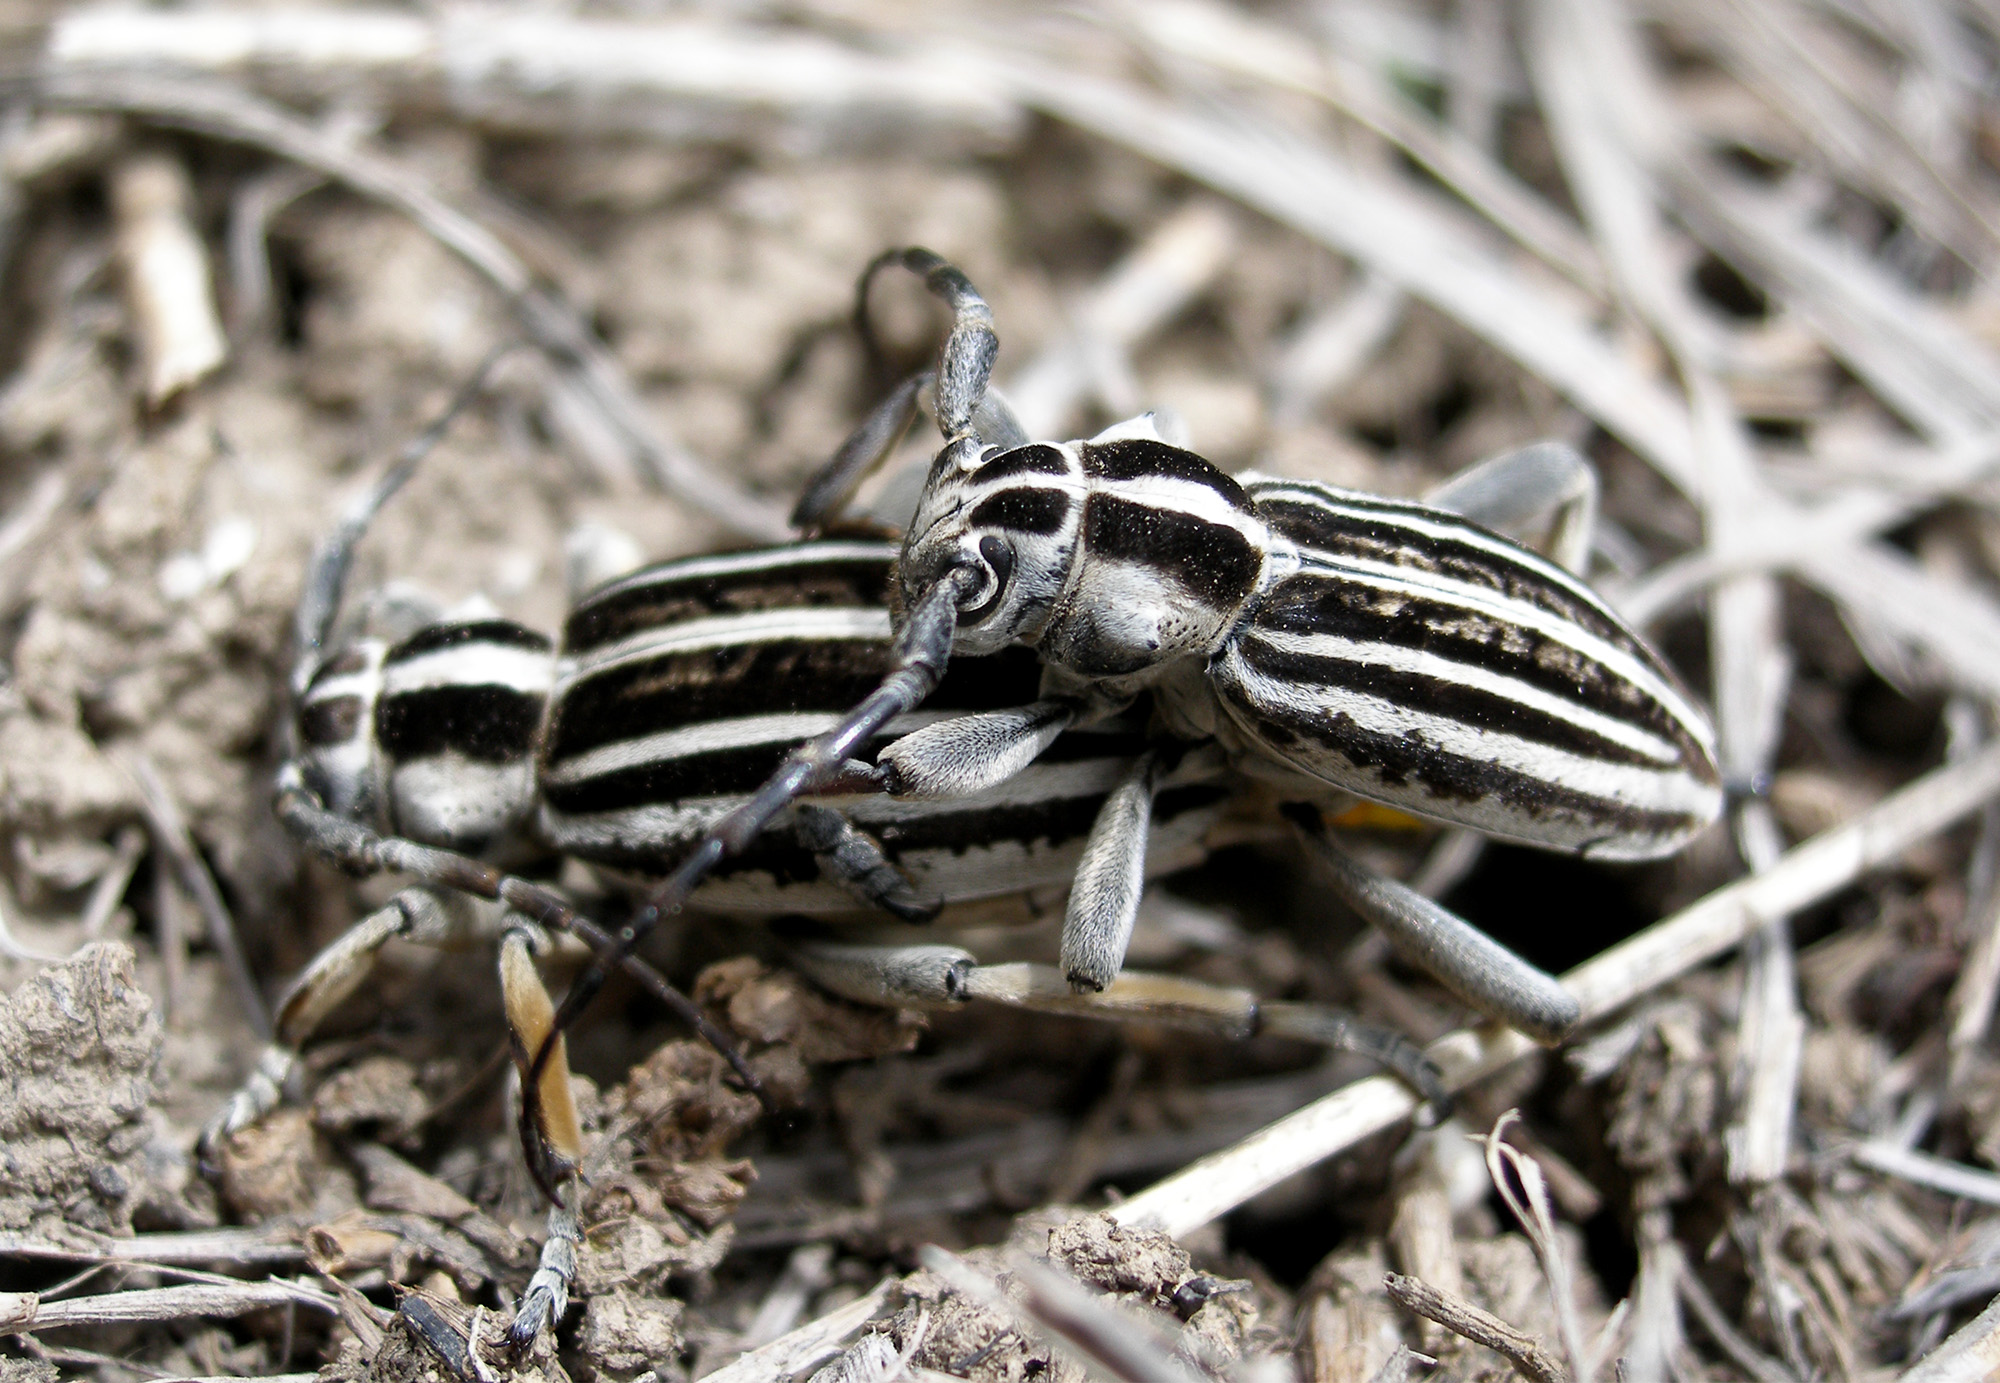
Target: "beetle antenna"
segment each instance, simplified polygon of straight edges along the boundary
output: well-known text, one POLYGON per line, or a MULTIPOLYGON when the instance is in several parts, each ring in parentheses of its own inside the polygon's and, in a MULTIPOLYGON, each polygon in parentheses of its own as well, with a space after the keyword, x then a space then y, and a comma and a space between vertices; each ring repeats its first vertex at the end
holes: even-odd
MULTIPOLYGON (((913 604, 891 650, 891 668, 880 685, 833 728, 797 749, 753 796, 714 824, 672 875, 655 888, 619 934, 616 948, 598 953, 561 1002, 550 1035, 539 1046, 529 1073, 530 1086, 552 1056, 554 1041, 601 989, 611 971, 629 958, 662 918, 678 911, 701 882, 727 857, 743 850, 783 810, 846 765, 861 746, 891 720, 921 704, 938 685, 948 661, 960 600, 980 578, 971 567, 951 567, 913 604)), ((865 268, 857 289, 857 323, 866 341, 874 341, 865 308, 872 279, 886 267, 900 266, 922 277, 927 288, 950 307, 954 319, 932 378, 934 403, 947 451, 979 445, 974 423, 986 398, 998 347, 991 308, 963 272, 930 250, 906 246, 882 253, 865 268)), ((911 381, 874 412, 815 483, 852 490, 861 452, 878 461, 894 441, 880 441, 911 408, 920 381, 911 381)))
POLYGON ((754 795, 715 823, 672 875, 654 889, 628 923, 618 931, 616 947, 598 950, 588 969, 572 985, 558 1009, 550 1032, 538 1049, 526 1083, 531 1086, 551 1057, 555 1041, 602 987, 612 969, 622 965, 663 917, 678 912, 695 888, 725 858, 742 850, 786 807, 847 764, 861 747, 891 720, 915 708, 938 686, 948 661, 960 599, 978 579, 970 567, 949 567, 913 608, 891 651, 891 668, 880 685, 833 728, 795 750, 754 795))
POLYGON ((520 342, 505 342, 491 351, 438 415, 404 445, 377 481, 352 502, 331 533, 318 545, 309 564, 294 617, 294 660, 290 691, 296 699, 318 669, 341 605, 357 546, 379 509, 405 485, 425 457, 438 445, 455 421, 484 393, 501 360, 522 346, 520 342))
POLYGON ((974 417, 986 396, 999 347, 991 308, 963 272, 935 253, 919 247, 902 247, 883 252, 865 268, 857 288, 856 326, 872 355, 880 352, 867 307, 868 293, 875 276, 886 267, 900 266, 922 277, 928 290, 949 306, 954 317, 950 333, 941 351, 934 387, 934 400, 940 431, 948 442, 972 435, 974 417))

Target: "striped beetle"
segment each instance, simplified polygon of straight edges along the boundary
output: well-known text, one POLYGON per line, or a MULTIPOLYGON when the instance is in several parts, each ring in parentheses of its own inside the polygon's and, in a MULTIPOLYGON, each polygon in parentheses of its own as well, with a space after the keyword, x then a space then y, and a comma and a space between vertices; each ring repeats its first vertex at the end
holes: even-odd
MULTIPOLYGON (((1152 696, 1157 727, 1172 739, 1216 743, 1239 771, 1302 799, 1295 816, 1340 893, 1474 1007, 1549 1042, 1573 1026, 1579 1009, 1560 985, 1427 900, 1361 868, 1332 846, 1314 804, 1358 797, 1507 840, 1616 861, 1670 855, 1718 818, 1723 797, 1708 723, 1662 660, 1578 577, 1595 503, 1595 477, 1558 447, 1527 452, 1534 494, 1506 495, 1510 467, 1489 464, 1423 505, 1380 499, 1310 482, 1227 475, 1141 419, 1080 444, 1031 441, 988 385, 998 346, 989 306, 960 270, 915 247, 878 256, 860 280, 858 317, 875 274, 896 265, 920 275, 954 318, 935 370, 904 383, 853 435, 800 507, 805 526, 830 512, 895 448, 928 384, 942 437, 898 559, 898 631, 891 671, 839 724, 801 746, 748 801, 713 826, 622 932, 620 955, 800 795, 849 771, 854 750, 935 690, 951 658, 1030 646, 1043 662, 1039 697, 1016 708, 956 717, 908 735, 881 756, 885 784, 895 791, 952 795, 986 790, 1031 763, 1068 729, 1152 696), (1494 517, 1544 499, 1562 502, 1558 563, 1468 520, 1465 510, 1494 517)), ((1143 754, 1107 801, 1085 852, 1064 925, 1062 970, 1077 991, 1101 990, 1118 974, 1136 911, 1156 765, 1143 754)), ((572 988, 554 1022, 559 1033, 602 983, 602 959, 572 988)))
MULTIPOLYGON (((353 926, 312 960, 279 1002, 276 1040, 203 1136, 207 1147, 272 1110, 319 1021, 366 980, 380 951, 393 938, 434 945, 495 935, 509 1030, 519 1056, 542 1053, 524 1088, 522 1137, 532 1171, 556 1201, 545 1258, 518 1313, 513 1338, 524 1343, 563 1311, 578 1229, 556 1192, 582 1152, 551 1003, 535 969, 544 926, 576 934, 605 954, 614 942, 558 894, 489 863, 553 851, 622 875, 650 879, 744 802, 801 738, 831 727, 891 666, 894 543, 846 538, 660 563, 604 584, 571 607, 560 642, 499 617, 431 618, 400 638, 361 638, 328 648, 355 542, 450 418, 450 412, 380 481, 317 556, 301 597, 291 754, 279 777, 278 814, 303 844, 355 873, 404 872, 423 880, 353 926), (473 906, 467 894, 503 902, 499 911, 473 906)), ((1158 873, 1196 861, 1232 787, 1212 746, 1162 742, 1139 715, 1106 716, 1047 735, 1034 760, 983 786, 949 795, 891 795, 897 771, 873 752, 956 719, 1003 713, 1037 697, 1042 669, 1031 649, 1008 647, 957 661, 924 706, 877 726, 846 779, 770 823, 752 844, 703 879, 692 900, 709 911, 838 916, 866 907, 917 921, 952 903, 1069 884, 1088 852, 1088 839, 1138 762, 1148 766, 1144 867, 1158 873)), ((1033 1009, 1143 1018, 1237 1035, 1266 1030, 1359 1051, 1393 1068, 1441 1105, 1436 1072, 1408 1041, 1322 1009, 1160 976, 1128 975, 1111 991, 1079 997, 1048 966, 982 965, 958 947, 797 939, 788 950, 810 977, 860 1001, 952 1005, 977 997, 1033 1009)), ((660 974, 628 954, 615 961, 692 1023, 756 1086, 740 1056, 660 974)))

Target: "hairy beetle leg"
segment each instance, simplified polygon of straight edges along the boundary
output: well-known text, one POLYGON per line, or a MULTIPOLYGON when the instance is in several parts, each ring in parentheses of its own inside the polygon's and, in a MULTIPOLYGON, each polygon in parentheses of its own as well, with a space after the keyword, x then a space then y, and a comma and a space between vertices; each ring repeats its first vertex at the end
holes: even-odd
POLYGON ((1389 937, 1393 945, 1465 1003, 1481 1013, 1513 1027, 1543 1045, 1554 1045, 1566 1038, 1581 1016, 1580 1003, 1556 980, 1438 904, 1402 884, 1364 868, 1330 839, 1317 807, 1296 803, 1285 810, 1341 900, 1389 937))
POLYGON ((297 1067, 300 1050, 326 1017, 370 978, 383 947, 393 938, 441 948, 496 933, 490 907, 483 909, 466 895, 417 887, 400 891, 388 904, 355 924, 317 954, 286 990, 276 1007, 273 1038, 260 1055, 253 1073, 203 1129, 199 1142, 202 1159, 212 1165, 219 1144, 229 1136, 258 1122, 282 1104, 285 1088, 297 1067))
POLYGON ((1100 991, 1077 993, 1063 969, 1026 962, 982 965, 967 950, 947 945, 887 946, 814 941, 794 943, 789 949, 800 970, 828 990, 861 1003, 949 1010, 977 999, 1035 1012, 1169 1026, 1238 1040, 1261 1034, 1281 1035, 1363 1055, 1403 1079, 1442 1117, 1452 1103, 1440 1070, 1419 1047, 1398 1032, 1361 1022, 1321 1005, 1261 1000, 1250 992, 1159 974, 1125 970, 1100 991))

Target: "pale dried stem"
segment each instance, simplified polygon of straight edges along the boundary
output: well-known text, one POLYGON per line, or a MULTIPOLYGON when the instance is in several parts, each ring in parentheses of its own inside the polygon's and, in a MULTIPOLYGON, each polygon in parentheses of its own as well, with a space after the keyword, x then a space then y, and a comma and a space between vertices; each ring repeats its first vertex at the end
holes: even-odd
POLYGON ((217 369, 226 358, 227 346, 215 301, 208 255, 192 220, 193 193, 186 172, 174 158, 161 153, 144 153, 122 160, 110 173, 110 197, 125 288, 140 347, 147 404, 154 409, 217 369))
POLYGON ((1347 58, 1335 43, 1315 44, 1293 31, 1263 22, 1241 10, 1196 0, 1134 6, 1126 12, 1142 40, 1178 60, 1198 62, 1283 92, 1302 94, 1325 103, 1398 148, 1454 192, 1489 223, 1554 270, 1598 298, 1606 293, 1604 273, 1595 249, 1567 217, 1459 132, 1441 125, 1368 64, 1347 58))
POLYGON ((704 1383, 767 1383, 770 1379, 801 1376, 839 1352, 843 1342, 882 1312, 897 1289, 898 1278, 888 1277, 879 1282, 869 1293, 795 1329, 773 1341, 747 1353, 705 1377, 704 1383))
POLYGON ((1984 1383, 2000 1373, 2000 1298, 1996 1298, 1986 1309, 1947 1339, 1944 1343, 1901 1375, 1901 1383, 1984 1383))
MULTIPOLYGON (((1971 759, 1936 770, 1885 799, 1859 817, 1796 846, 1766 872, 1733 882, 1566 974, 1562 981, 1579 1000, 1585 1023, 1597 1020, 1738 945, 1751 932, 1829 895, 1976 809, 2000 791, 2000 746, 1989 746, 1971 759)), ((1386 1076, 1374 1076, 1343 1087, 1210 1157, 1202 1159, 1109 1210, 1122 1223, 1185 1235, 1283 1180, 1412 1114, 1417 1099, 1404 1085, 1386 1076)), ((1428 1048, 1452 1088, 1459 1088, 1537 1049, 1512 1030, 1487 1028, 1454 1032, 1428 1048)))
POLYGON ((1048 346, 1008 381, 1004 392, 1030 437, 1056 436, 1067 425, 1087 395, 1091 377, 1087 360, 1099 352, 1121 356, 1179 313, 1212 283, 1236 247, 1236 228, 1228 211, 1205 197, 1192 200, 1164 220, 1135 249, 1112 268, 1071 315, 1072 336, 1048 346))
POLYGON ((319 172, 356 193, 401 212, 486 279, 516 313, 526 333, 572 379, 631 450, 649 477, 665 491, 744 537, 779 542, 791 533, 780 507, 743 492, 662 434, 615 359, 572 308, 541 286, 524 262, 488 228, 440 198, 423 178, 378 153, 314 127, 285 110, 215 83, 57 69, 36 87, 36 100, 62 108, 121 112, 150 122, 254 147, 319 172))
POLYGON ((1628 1350, 1620 1362, 1621 1383, 1659 1383, 1680 1376, 1679 1357, 1685 1348, 1684 1326, 1679 1311, 1679 1282, 1688 1269, 1679 1245, 1671 1238, 1671 1222, 1666 1211, 1654 1210, 1643 1213, 1638 1228, 1639 1268, 1634 1287, 1628 1350))
POLYGON ((1584 1340, 1571 1264, 1556 1229, 1547 1183, 1536 1160, 1503 1141, 1508 1126, 1519 1121, 1518 1111, 1508 1110, 1500 1116, 1485 1139, 1486 1165, 1492 1182, 1534 1248, 1548 1287, 1570 1373, 1578 1383, 1591 1383, 1591 1359, 1584 1340))
POLYGON ((800 1246, 791 1254, 783 1270, 766 1294, 744 1335, 745 1347, 754 1349, 778 1339, 794 1329, 812 1295, 827 1284, 834 1246, 825 1242, 800 1246))
POLYGON ((112 858, 92 885, 90 894, 80 915, 81 929, 87 941, 101 939, 123 898, 138 864, 146 851, 147 833, 135 824, 127 824, 117 830, 112 843, 112 858))
POLYGON ((1878 1139, 1856 1144, 1850 1152, 1856 1162, 1879 1172, 1949 1195, 1989 1205, 2000 1205, 2000 1175, 1926 1154, 1888 1140, 1878 1139))
POLYGON ((1704 1330, 1724 1353, 1758 1383, 1797 1383, 1795 1376, 1780 1364, 1756 1350, 1748 1340, 1734 1328, 1694 1274, 1682 1270, 1677 1274, 1676 1283, 1681 1300, 1704 1330))
POLYGON ((990 77, 1045 114, 1144 155, 1244 202, 1317 243, 1361 262, 1517 361, 1622 439, 1685 493, 1698 493, 1700 482, 1685 408, 1617 350, 1588 320, 1586 303, 1562 283, 1499 258, 1467 218, 1405 186, 1330 155, 1323 146, 1245 107, 1196 109, 1154 97, 1133 85, 966 53, 965 62, 987 65, 990 77))
POLYGON ((1960 1086, 1992 1023, 1996 1002, 2000 1000, 2000 881, 1991 881, 1967 921, 1972 940, 1946 1004, 1952 1020, 1947 1039, 1950 1061, 1949 1085, 1960 1086))
POLYGON ((1406 296, 1380 275, 1364 272, 1342 296, 1307 318, 1287 337, 1269 373, 1273 417, 1279 422, 1294 423, 1304 420, 1320 402, 1350 380, 1376 356, 1405 317, 1406 296))
POLYGON ((1561 1359, 1536 1336, 1520 1330, 1466 1299, 1409 1276, 1391 1273, 1385 1281, 1392 1297, 1406 1308, 1468 1340, 1502 1354, 1530 1383, 1570 1383, 1571 1375, 1561 1359))
MULTIPOLYGON (((1456 1297, 1464 1292, 1464 1273, 1454 1225, 1454 1212, 1440 1159, 1445 1155, 1442 1140, 1465 1138, 1464 1130, 1454 1121, 1447 1121, 1439 1127, 1417 1136, 1403 1151, 1391 1187, 1394 1208, 1385 1238, 1393 1260, 1407 1277, 1430 1283, 1441 1293, 1456 1297)), ((1429 1328, 1417 1343, 1432 1353, 1441 1341, 1437 1328, 1429 1328)))
POLYGON ((877 54, 812 33, 705 21, 633 22, 518 6, 460 11, 301 7, 268 11, 209 5, 162 12, 119 5, 80 9, 56 19, 45 60, 57 75, 106 72, 254 81, 290 101, 318 101, 330 93, 369 95, 427 115, 442 110, 473 126, 512 132, 535 130, 570 137, 619 134, 668 139, 740 139, 802 153, 829 145, 925 139, 948 148, 994 149, 1011 142, 1021 126, 1020 112, 1004 97, 922 61, 877 54))
POLYGON ((1023 1254, 1010 1255, 1008 1266, 1022 1292, 1017 1297, 1003 1290, 1000 1283, 953 1254, 935 1245, 926 1245, 917 1253, 921 1264, 956 1290, 989 1309, 1018 1320, 1037 1335, 1057 1340, 1117 1383, 1195 1383, 1197 1375, 1173 1355, 1171 1347, 1137 1321, 1118 1312, 1090 1290, 1023 1254))
POLYGON ((210 1316, 230 1317, 287 1305, 305 1305, 334 1315, 338 1310, 335 1300, 324 1292, 296 1283, 272 1282, 229 1285, 192 1285, 118 1292, 58 1301, 41 1301, 35 1293, 0 1293, 0 1335, 29 1333, 63 1327, 159 1322, 210 1316))

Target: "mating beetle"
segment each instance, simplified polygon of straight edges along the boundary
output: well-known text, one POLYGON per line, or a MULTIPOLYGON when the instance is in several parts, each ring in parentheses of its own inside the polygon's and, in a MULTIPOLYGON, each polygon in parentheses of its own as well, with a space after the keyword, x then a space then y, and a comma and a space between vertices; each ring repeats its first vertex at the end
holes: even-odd
MULTIPOLYGON (((961 271, 922 248, 883 254, 863 274, 860 296, 885 266, 915 271, 954 314, 936 370, 905 383, 853 435, 799 508, 803 525, 823 520, 896 445, 929 383, 944 444, 933 461, 898 561, 900 614, 893 667, 838 725, 801 746, 750 800, 714 825, 628 927, 620 954, 799 796, 847 771, 855 749, 936 689, 952 657, 1031 646, 1044 664, 1039 698, 1018 708, 954 718, 907 737, 882 755, 892 790, 950 795, 985 790, 1024 768, 1069 728, 1151 696, 1167 736, 1218 743, 1239 772, 1274 781, 1309 802, 1359 797, 1510 840, 1606 859, 1649 859, 1673 853, 1717 818, 1724 801, 1708 722, 1663 662, 1578 576, 1595 506, 1595 477, 1565 448, 1537 447, 1473 470, 1424 505, 1379 499, 1308 482, 1229 476, 1140 419, 1083 443, 1031 442, 988 383, 997 348, 990 309, 961 271), (1544 503, 1561 509, 1555 562, 1465 518, 1467 510, 1502 520, 1544 503)), ((1418 895, 1360 871, 1331 845, 1309 810, 1299 816, 1344 897, 1401 941, 1467 1002, 1546 1041, 1574 1024, 1577 1005, 1556 983, 1418 895)), ((1136 912, 1156 766, 1143 755, 1098 816, 1065 920, 1062 966, 1073 988, 1102 989, 1118 973, 1136 912)), ((587 1002, 604 970, 602 959, 564 1001, 557 1030, 587 1002)))

